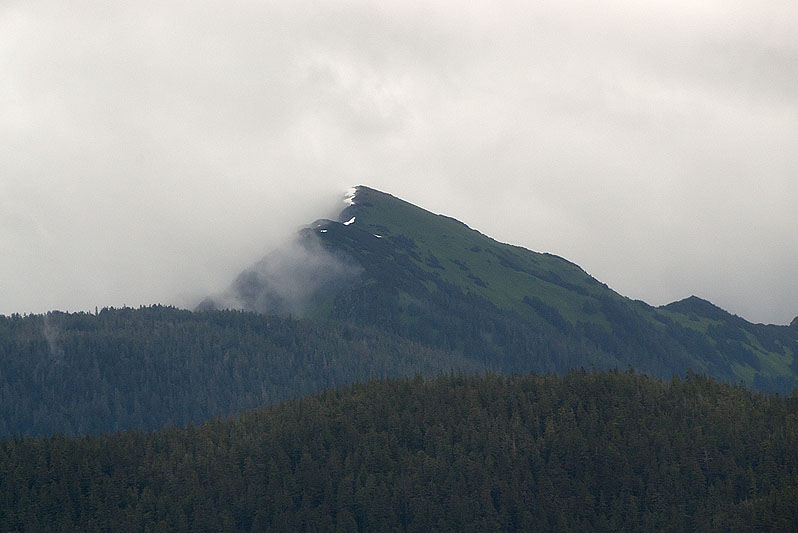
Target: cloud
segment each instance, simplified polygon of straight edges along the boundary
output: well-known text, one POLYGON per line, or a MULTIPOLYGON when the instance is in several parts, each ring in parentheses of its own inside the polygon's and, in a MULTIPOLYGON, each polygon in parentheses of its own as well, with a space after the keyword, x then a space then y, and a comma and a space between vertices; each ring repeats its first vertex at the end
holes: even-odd
POLYGON ((333 254, 322 246, 314 232, 308 229, 298 234, 296 238, 271 251, 262 259, 239 275, 228 289, 220 295, 204 300, 198 309, 241 309, 269 314, 307 316, 308 312, 322 306, 336 294, 356 280, 362 269, 349 258, 333 254))
POLYGON ((480 6, 449 2, 292 2, 138 2, 129 4, 77 1, 60 7, 49 2, 5 2, 0 9, 0 143, 0 246, 9 253, 0 263, 2 313, 160 302, 192 306, 201 296, 224 289, 230 278, 313 219, 334 215, 339 195, 350 185, 364 183, 458 218, 499 239, 566 256, 624 294, 658 304, 696 293, 750 319, 786 323, 797 313, 798 288, 790 267, 798 263, 798 240, 794 239, 798 124, 798 43, 794 38, 798 9, 791 2, 612 2, 513 2, 480 6))

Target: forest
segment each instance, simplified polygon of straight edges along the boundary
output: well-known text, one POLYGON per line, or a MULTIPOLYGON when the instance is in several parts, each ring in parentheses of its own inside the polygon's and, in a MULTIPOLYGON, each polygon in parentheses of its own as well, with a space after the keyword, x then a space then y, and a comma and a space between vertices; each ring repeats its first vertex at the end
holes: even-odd
POLYGON ((406 376, 418 372, 434 374, 455 369, 479 372, 480 366, 453 353, 442 352, 369 328, 232 311, 192 312, 169 307, 155 306, 139 308, 103 309, 98 314, 74 313, 0 317, 0 435, 48 436, 57 433, 79 435, 131 429, 155 429, 172 424, 198 423, 214 416, 225 416, 344 384, 380 378, 406 376))
MULTIPOLYGON (((131 429, 154 429, 230 415, 342 385, 390 377, 404 377, 419 373, 430 376, 455 370, 470 373, 490 371, 505 374, 534 372, 561 374, 572 368, 605 370, 633 368, 664 379, 694 371, 734 383, 727 370, 734 343, 725 339, 742 333, 729 327, 719 332, 709 329, 718 344, 727 343, 726 356, 720 357, 705 337, 664 318, 671 332, 680 332, 680 337, 669 336, 627 311, 625 305, 606 302, 607 313, 614 312, 620 327, 613 332, 581 322, 575 328, 532 327, 515 312, 498 309, 476 295, 466 295, 442 284, 413 316, 415 322, 387 327, 376 321, 380 315, 359 310, 354 318, 312 320, 227 310, 194 312, 161 306, 99 310, 98 314, 53 312, 42 315, 0 317, 0 436, 82 435, 131 429), (711 364, 709 372, 697 368, 699 355, 711 364), (674 338, 691 347, 691 357, 686 357, 674 338), (598 340, 586 339, 579 328, 584 328, 598 340)), ((760 390, 790 392, 795 386, 795 379, 786 377, 776 384, 757 375, 760 390)), ((399 295, 375 293, 371 303, 389 310, 399 295)), ((530 298, 530 304, 558 323, 556 310, 530 298)), ((750 353, 740 347, 741 358, 750 353)))
POLYGON ((630 371, 592 372, 577 369, 563 376, 446 374, 435 378, 417 376, 341 387, 229 418, 153 432, 137 431, 72 439, 61 436, 37 439, 12 437, 0 441, 0 530, 276 531, 489 531, 493 530, 602 531, 710 531, 795 530, 798 519, 798 398, 758 394, 693 374, 663 382, 630 371))

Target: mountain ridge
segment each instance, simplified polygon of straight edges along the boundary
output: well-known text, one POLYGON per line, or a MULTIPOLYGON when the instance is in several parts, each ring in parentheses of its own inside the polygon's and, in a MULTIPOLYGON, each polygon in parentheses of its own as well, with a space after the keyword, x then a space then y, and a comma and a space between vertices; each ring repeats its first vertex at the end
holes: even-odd
POLYGON ((692 313, 705 318, 710 318, 718 320, 732 318, 736 318, 743 319, 716 305, 710 301, 694 295, 689 296, 689 297, 660 306, 660 308, 679 312, 683 314, 692 313))
MULTIPOLYGON (((589 368, 636 367, 661 377, 685 373, 689 368, 731 382, 743 381, 756 388, 786 392, 798 384, 794 331, 786 326, 752 324, 696 296, 658 307, 620 295, 569 260, 550 253, 542 253, 498 241, 449 216, 434 213, 389 194, 363 185, 353 188, 336 220, 320 219, 300 230, 298 242, 307 249, 318 247, 331 257, 354 266, 355 274, 335 285, 321 283, 302 312, 313 318, 352 321, 386 329, 435 348, 460 352, 498 371, 564 371, 575 365, 589 368)), ((277 289, 268 285, 268 274, 262 275, 264 293, 277 289)), ((269 306, 244 308, 259 312, 274 312, 269 306)))

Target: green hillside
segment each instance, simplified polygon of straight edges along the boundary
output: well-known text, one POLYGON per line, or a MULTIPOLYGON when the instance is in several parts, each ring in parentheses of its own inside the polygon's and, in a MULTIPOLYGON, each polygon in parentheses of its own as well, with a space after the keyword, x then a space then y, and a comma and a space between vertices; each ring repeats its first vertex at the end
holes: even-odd
POLYGON ((691 374, 665 383, 632 374, 571 372, 563 377, 449 375, 426 381, 420 377, 347 387, 194 427, 81 438, 15 439, 0 441, 0 531, 10 531, 496 531, 793 531, 798 520, 798 423, 796 398, 767 397, 691 374))
POLYGON ((337 293, 309 311, 316 315, 372 324, 435 347, 458 352, 501 371, 564 371, 577 365, 589 368, 635 367, 663 378, 692 369, 732 383, 742 381, 761 390, 788 392, 798 385, 798 360, 796 356, 797 327, 754 325, 695 298, 658 308, 619 295, 566 259, 498 242, 449 217, 437 215, 384 193, 362 186, 357 188, 353 203, 340 214, 339 221, 320 220, 304 231, 305 242, 320 240, 327 251, 352 260, 363 269, 356 282, 341 285, 337 293))
MULTIPOLYGON (((583 308, 593 297, 612 293, 577 266, 557 256, 535 253, 522 248, 500 243, 483 235, 452 218, 436 215, 386 194, 360 186, 357 193, 356 204, 341 213, 342 220, 355 215, 356 221, 348 227, 350 231, 360 230, 402 243, 409 257, 418 267, 448 283, 453 284, 468 292, 484 297, 499 307, 518 312, 532 319, 539 318, 532 307, 524 303, 524 297, 538 297, 559 310, 566 319, 573 321, 585 318, 583 308)), ((588 320, 602 322, 601 318, 587 316, 588 320)), ((323 240, 331 237, 320 233, 323 240)))

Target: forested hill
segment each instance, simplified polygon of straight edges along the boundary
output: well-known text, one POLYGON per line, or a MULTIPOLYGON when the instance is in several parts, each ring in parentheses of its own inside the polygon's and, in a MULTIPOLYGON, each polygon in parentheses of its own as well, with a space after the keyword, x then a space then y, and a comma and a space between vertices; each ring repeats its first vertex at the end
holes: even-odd
POLYGON ((272 254, 236 279, 230 293, 194 312, 158 306, 136 309, 105 309, 98 314, 53 312, 46 315, 0 317, 0 435, 83 434, 196 422, 358 381, 447 371, 562 374, 573 368, 599 369, 632 368, 665 379, 692 371, 762 391, 788 394, 798 386, 798 322, 785 326, 752 324, 694 296, 658 309, 621 296, 564 259, 497 242, 451 218, 435 214, 371 188, 358 187, 338 221, 320 220, 300 232, 299 244, 272 254), (253 312, 209 310, 224 303, 239 304, 253 312))
POLYGON ((235 305, 265 313, 291 312, 373 326, 436 349, 462 354, 500 372, 564 372, 571 368, 625 368, 629 365, 665 379, 675 374, 683 375, 690 369, 730 383, 744 382, 757 390, 788 393, 798 386, 798 327, 752 324, 696 297, 658 308, 623 297, 566 259, 498 242, 449 217, 437 215, 388 194, 363 186, 357 188, 337 220, 318 220, 300 233, 301 254, 275 252, 238 277, 225 297, 205 302, 204 307, 235 305), (286 299, 286 271, 308 288, 301 299, 286 299), (312 280, 324 280, 314 286, 312 280))
POLYGON ((83 438, 11 439, 0 442, 0 530, 329 531, 794 531, 798 522, 798 406, 795 398, 767 397, 692 374, 666 383, 630 373, 569 373, 563 377, 446 375, 428 381, 420 377, 345 387, 196 427, 83 438))
POLYGON ((386 377, 447 372, 453 368, 474 372, 482 368, 458 355, 431 349, 372 328, 261 315, 234 311, 193 312, 167 307, 156 306, 137 309, 104 309, 99 314, 75 313, 0 317, 0 435, 86 434, 135 428, 155 429, 170 424, 199 423, 213 416, 224 416, 344 384, 386 377))

